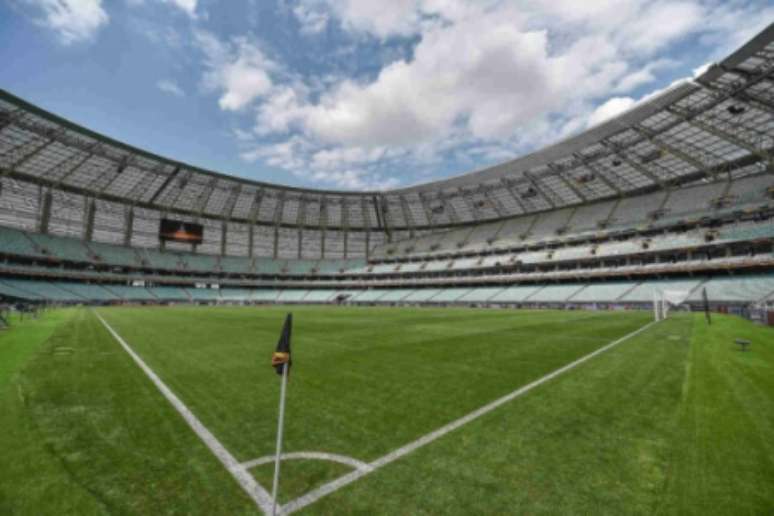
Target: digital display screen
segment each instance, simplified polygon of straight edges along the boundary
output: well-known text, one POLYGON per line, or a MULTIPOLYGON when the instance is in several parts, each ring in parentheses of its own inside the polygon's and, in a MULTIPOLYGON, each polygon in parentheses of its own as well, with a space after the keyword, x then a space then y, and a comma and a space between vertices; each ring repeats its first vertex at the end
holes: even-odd
POLYGON ((200 244, 203 239, 203 226, 199 224, 168 219, 161 219, 160 224, 159 237, 163 240, 169 240, 186 243, 195 244, 200 244))

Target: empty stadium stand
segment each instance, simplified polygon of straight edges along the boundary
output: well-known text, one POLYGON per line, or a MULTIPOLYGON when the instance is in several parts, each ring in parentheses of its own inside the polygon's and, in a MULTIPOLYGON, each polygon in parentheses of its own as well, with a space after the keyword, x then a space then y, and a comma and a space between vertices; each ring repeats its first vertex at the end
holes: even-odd
POLYGON ((208 171, 150 153, 97 134, 0 90, 0 299, 60 303, 345 303, 364 304, 547 306, 647 305, 657 290, 690 291, 689 303, 697 303, 704 288, 713 302, 740 305, 772 302, 774 259, 774 79, 774 27, 770 27, 694 80, 680 83, 607 122, 528 155, 494 167, 430 183, 379 192, 316 191, 255 182, 208 171), (201 243, 160 240, 158 230, 164 217, 203 225, 201 243), (59 177, 55 163, 73 162, 67 176, 59 177))

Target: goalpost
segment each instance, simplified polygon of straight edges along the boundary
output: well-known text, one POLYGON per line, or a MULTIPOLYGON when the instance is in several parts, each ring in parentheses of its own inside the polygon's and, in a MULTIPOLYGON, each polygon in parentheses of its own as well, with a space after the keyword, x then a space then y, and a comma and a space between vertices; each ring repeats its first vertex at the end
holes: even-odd
POLYGON ((685 302, 690 295, 690 291, 682 290, 653 290, 653 299, 654 321, 660 321, 669 317, 669 313, 671 308, 679 306, 685 302))

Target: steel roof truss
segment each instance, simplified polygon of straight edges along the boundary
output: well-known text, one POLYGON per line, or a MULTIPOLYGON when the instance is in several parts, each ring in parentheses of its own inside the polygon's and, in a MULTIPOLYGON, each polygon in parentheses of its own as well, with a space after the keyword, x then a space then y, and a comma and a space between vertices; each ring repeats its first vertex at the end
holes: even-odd
POLYGON ((248 217, 251 225, 253 225, 256 223, 259 213, 264 194, 264 189, 260 187, 256 191, 253 200, 252 205, 250 209, 248 217))
POLYGON ((728 132, 719 127, 710 125, 698 119, 696 115, 691 116, 672 107, 667 109, 669 109, 686 122, 700 129, 717 137, 728 141, 739 147, 744 149, 752 154, 756 155, 764 161, 767 161, 770 165, 772 162, 772 156, 762 149, 758 148, 728 132))
POLYGON ((689 164, 709 177, 716 179, 717 172, 706 165, 696 158, 677 148, 658 139, 649 131, 638 125, 633 125, 632 128, 650 141, 654 145, 658 148, 666 152, 675 156, 681 160, 689 164))
POLYGON ((232 219, 234 209, 243 187, 243 184, 239 183, 232 186, 230 194, 225 204, 221 215, 224 220, 232 219))
POLYGON ((414 233, 415 222, 409 208, 408 203, 404 195, 398 195, 398 196, 405 221, 409 228, 409 231, 413 238, 414 233))
POLYGON ((537 181, 530 173, 525 171, 523 175, 533 187, 547 202, 552 208, 556 208, 557 206, 556 204, 549 194, 546 193, 543 188, 539 185, 537 181))
POLYGON ((631 159, 619 149, 616 145, 601 139, 601 143, 610 149, 615 155, 632 168, 649 179, 655 184, 657 184, 662 188, 665 186, 661 178, 655 175, 645 167, 641 165, 634 160, 631 159))
MULTIPOLYGON (((598 179, 619 196, 622 196, 622 190, 614 183, 607 178, 607 173, 603 173, 597 170, 591 161, 591 160, 578 153, 574 153, 574 157, 579 160, 581 166, 588 170, 598 179)), ((617 177, 620 182, 621 178, 612 171, 609 173, 611 173, 617 177)))

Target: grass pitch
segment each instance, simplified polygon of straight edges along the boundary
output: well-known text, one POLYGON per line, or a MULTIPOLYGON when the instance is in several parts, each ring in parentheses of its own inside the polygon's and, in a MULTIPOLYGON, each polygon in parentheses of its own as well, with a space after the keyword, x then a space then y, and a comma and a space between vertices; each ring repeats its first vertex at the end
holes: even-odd
MULTIPOLYGON (((707 514, 766 513, 774 503, 774 332, 731 317, 718 317, 709 329, 700 316, 679 314, 563 375, 305 508, 308 514, 483 514, 506 513, 707 514), (752 351, 742 354, 732 343, 738 336, 752 339, 752 351)), ((110 514, 117 513, 256 514, 255 506, 89 310, 49 312, 40 321, 27 321, 0 335, 0 446, 9 466, 0 470, 0 514, 110 514)), ((652 314, 637 313, 294 307, 293 370, 289 387, 285 451, 324 451, 370 462, 646 324, 652 314)), ((287 308, 103 308, 99 312, 240 462, 273 454, 279 381, 268 363, 287 308)), ((286 502, 350 471, 348 466, 328 461, 284 461, 280 501, 286 502)), ((250 469, 262 486, 271 488, 271 464, 250 469)))

